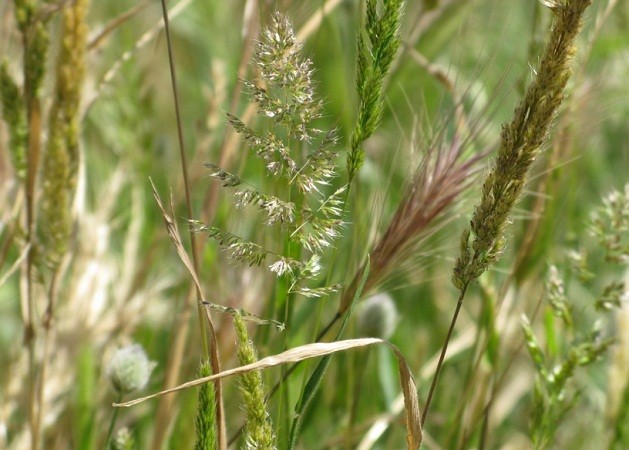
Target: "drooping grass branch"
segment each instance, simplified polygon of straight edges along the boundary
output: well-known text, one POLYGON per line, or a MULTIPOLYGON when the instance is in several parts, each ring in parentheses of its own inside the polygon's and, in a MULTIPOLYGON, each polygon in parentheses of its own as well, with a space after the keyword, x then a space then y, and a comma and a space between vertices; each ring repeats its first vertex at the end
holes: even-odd
POLYGON ((533 80, 526 90, 523 99, 515 110, 511 122, 503 127, 496 162, 483 183, 480 204, 476 206, 469 228, 462 233, 460 244, 460 253, 453 270, 452 281, 460 292, 456 307, 433 379, 422 415, 422 421, 425 421, 450 339, 468 287, 500 257, 505 244, 505 231, 512 209, 521 196, 529 170, 547 137, 553 119, 563 99, 564 91, 571 74, 570 62, 575 53, 574 41, 581 28, 583 14, 592 0, 543 0, 544 4, 549 7, 554 16, 554 22, 548 38, 547 45, 533 80))
POLYGON ((403 396, 403 400, 405 412, 406 431, 406 442, 408 450, 416 450, 420 448, 423 438, 423 433, 420 423, 418 398, 416 385, 410 369, 403 354, 395 345, 378 338, 358 338, 326 343, 315 343, 294 347, 281 353, 263 358, 253 363, 226 370, 221 373, 190 381, 173 388, 122 403, 114 403, 113 407, 130 407, 151 399, 205 383, 217 378, 224 378, 292 363, 297 363, 308 359, 323 357, 339 352, 377 345, 383 346, 391 350, 397 361, 399 382, 403 396))

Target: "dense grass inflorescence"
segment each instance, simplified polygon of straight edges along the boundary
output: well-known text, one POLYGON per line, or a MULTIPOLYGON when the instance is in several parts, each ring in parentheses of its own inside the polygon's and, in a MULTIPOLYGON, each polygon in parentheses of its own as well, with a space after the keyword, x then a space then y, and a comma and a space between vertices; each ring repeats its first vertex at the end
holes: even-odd
POLYGON ((206 1, 116 2, 13 0, 0 3, 0 399, 0 449, 288 449, 508 448, 629 449, 629 186, 628 182, 629 48, 627 3, 616 0, 459 0, 206 1))

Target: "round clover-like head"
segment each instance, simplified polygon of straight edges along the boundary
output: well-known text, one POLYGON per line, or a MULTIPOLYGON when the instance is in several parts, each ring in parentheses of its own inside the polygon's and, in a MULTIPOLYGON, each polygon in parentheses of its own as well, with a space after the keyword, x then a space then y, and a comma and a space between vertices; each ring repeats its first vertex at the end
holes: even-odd
POLYGON ((359 307, 357 313, 357 325, 358 331, 361 336, 375 337, 383 339, 388 339, 394 332, 399 320, 399 316, 394 302, 388 293, 381 293, 364 300, 359 307))
POLYGON ((115 391, 121 395, 128 394, 143 389, 148 382, 150 375, 156 364, 156 363, 149 360, 142 347, 138 344, 131 344, 117 350, 112 356, 107 366, 107 374, 111 381, 115 391))

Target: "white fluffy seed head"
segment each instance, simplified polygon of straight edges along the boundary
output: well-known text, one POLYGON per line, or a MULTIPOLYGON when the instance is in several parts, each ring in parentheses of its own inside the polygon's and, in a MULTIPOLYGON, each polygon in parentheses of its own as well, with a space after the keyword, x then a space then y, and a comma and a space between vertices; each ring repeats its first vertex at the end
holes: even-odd
POLYGON ((111 381, 115 391, 121 395, 128 394, 143 389, 148 382, 150 375, 156 364, 156 363, 149 360, 142 347, 138 344, 131 344, 117 350, 112 356, 107 366, 107 374, 111 381))
POLYGON ((372 337, 387 339, 393 334, 399 320, 399 315, 394 302, 388 293, 379 293, 365 300, 358 306, 357 317, 357 326, 358 332, 361 336, 372 337))

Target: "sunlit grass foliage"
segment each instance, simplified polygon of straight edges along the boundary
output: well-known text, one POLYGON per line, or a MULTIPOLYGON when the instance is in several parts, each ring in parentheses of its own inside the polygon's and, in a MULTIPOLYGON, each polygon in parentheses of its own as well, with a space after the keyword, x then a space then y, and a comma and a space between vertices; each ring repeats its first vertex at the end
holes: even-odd
POLYGON ((616 0, 383 0, 257 1, 187 0, 124 2, 7 0, 0 7, 0 449, 397 449, 402 448, 629 449, 629 127, 629 4, 616 0))

